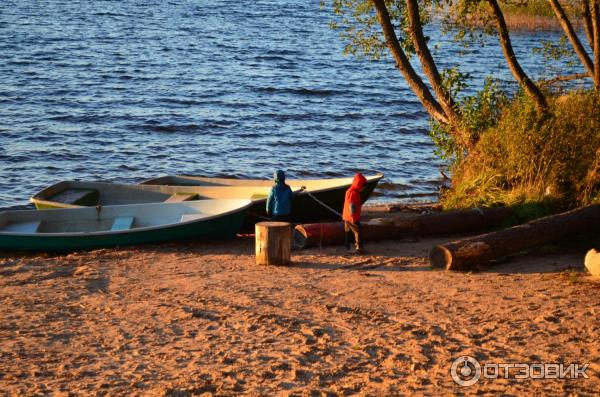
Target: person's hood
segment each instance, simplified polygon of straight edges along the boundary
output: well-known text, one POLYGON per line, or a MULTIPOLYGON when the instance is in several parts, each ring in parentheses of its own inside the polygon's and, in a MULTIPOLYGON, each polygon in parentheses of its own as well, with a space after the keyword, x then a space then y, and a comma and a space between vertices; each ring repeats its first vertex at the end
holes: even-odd
POLYGON ((276 170, 278 171, 275 171, 273 177, 275 182, 281 184, 285 183, 285 175, 284 171, 280 170, 276 170))
POLYGON ((364 186, 366 182, 366 178, 360 173, 356 173, 353 180, 352 184, 352 188, 360 191, 364 186))

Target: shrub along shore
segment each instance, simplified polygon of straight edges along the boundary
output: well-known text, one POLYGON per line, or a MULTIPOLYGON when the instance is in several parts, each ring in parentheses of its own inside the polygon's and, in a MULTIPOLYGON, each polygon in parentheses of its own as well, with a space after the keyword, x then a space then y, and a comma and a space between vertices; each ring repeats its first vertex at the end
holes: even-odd
POLYGON ((538 115, 533 102, 523 95, 519 95, 511 101, 506 101, 499 114, 498 121, 492 126, 482 131, 474 148, 463 158, 455 159, 452 167, 452 187, 441 196, 443 208, 463 208, 476 206, 511 205, 521 206, 532 211, 531 218, 553 211, 600 202, 600 102, 600 97, 594 91, 578 91, 556 96, 548 96, 550 111, 547 115, 538 115))

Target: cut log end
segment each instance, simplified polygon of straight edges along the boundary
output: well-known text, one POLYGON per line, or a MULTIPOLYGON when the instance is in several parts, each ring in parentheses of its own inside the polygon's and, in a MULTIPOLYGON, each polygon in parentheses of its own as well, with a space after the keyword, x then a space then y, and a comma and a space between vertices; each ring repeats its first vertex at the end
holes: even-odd
POLYGON ((450 251, 443 246, 439 245, 434 247, 430 252, 429 257, 430 263, 432 267, 439 268, 450 269, 452 262, 452 255, 450 251))
POLYGON ((588 271, 592 275, 596 277, 600 277, 600 252, 596 251, 595 249, 591 249, 585 256, 585 266, 588 271))

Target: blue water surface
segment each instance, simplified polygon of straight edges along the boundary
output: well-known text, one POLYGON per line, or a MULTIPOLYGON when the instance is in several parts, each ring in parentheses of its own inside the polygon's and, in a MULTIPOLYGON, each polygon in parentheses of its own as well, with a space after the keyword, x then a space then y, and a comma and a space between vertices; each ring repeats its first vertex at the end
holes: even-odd
MULTIPOLYGON (((84 179, 135 182, 165 174, 194 174, 248 178, 269 178, 275 168, 287 170, 290 177, 315 178, 350 176, 354 171, 383 172, 387 175, 374 200, 434 200, 442 180, 438 169, 444 164, 435 157, 428 133, 428 116, 388 57, 379 63, 341 55, 344 44, 328 26, 333 17, 330 10, 320 8, 320 0, 239 1, 163 0, 102 0, 3 0, 0 5, 0 54, 0 207, 26 204, 28 197, 42 188, 63 179, 84 179)), ((441 44, 435 55, 441 67, 460 63, 462 70, 472 73, 472 89, 478 89, 487 75, 511 81, 499 48, 492 39, 485 48, 473 47, 458 56, 458 45, 432 31, 432 44, 441 44)), ((542 38, 557 37, 557 33, 531 34, 518 32, 511 37, 525 69, 536 79, 552 72, 530 51, 542 38)))

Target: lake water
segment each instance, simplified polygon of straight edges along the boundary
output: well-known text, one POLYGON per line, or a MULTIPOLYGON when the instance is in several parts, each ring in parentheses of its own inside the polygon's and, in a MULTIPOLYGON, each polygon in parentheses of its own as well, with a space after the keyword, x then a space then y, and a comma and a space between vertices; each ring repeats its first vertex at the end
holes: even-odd
MULTIPOLYGON (((163 174, 194 174, 248 178, 269 178, 275 169, 286 169, 290 177, 316 178, 351 176, 354 171, 383 172, 387 175, 374 198, 378 200, 434 200, 441 182, 439 168, 443 164, 435 158, 427 133, 428 117, 389 59, 377 63, 341 55, 344 44, 328 26, 332 18, 330 10, 319 8, 320 0, 241 1, 159 0, 137 1, 35 0, 3 0, 0 6, 0 54, 0 207, 26 204, 29 196, 48 185, 67 178, 135 182, 163 174)), ((432 33, 433 41, 443 44, 435 55, 441 66, 460 62, 463 70, 473 74, 472 87, 479 88, 487 74, 511 81, 499 48, 492 39, 485 48, 472 48, 457 58, 457 45, 432 33)), ((531 47, 539 45, 540 34, 512 33, 514 46, 526 71, 538 78, 561 66, 543 69, 539 57, 531 55, 531 47)), ((543 38, 558 37, 556 33, 545 33, 543 38)))

